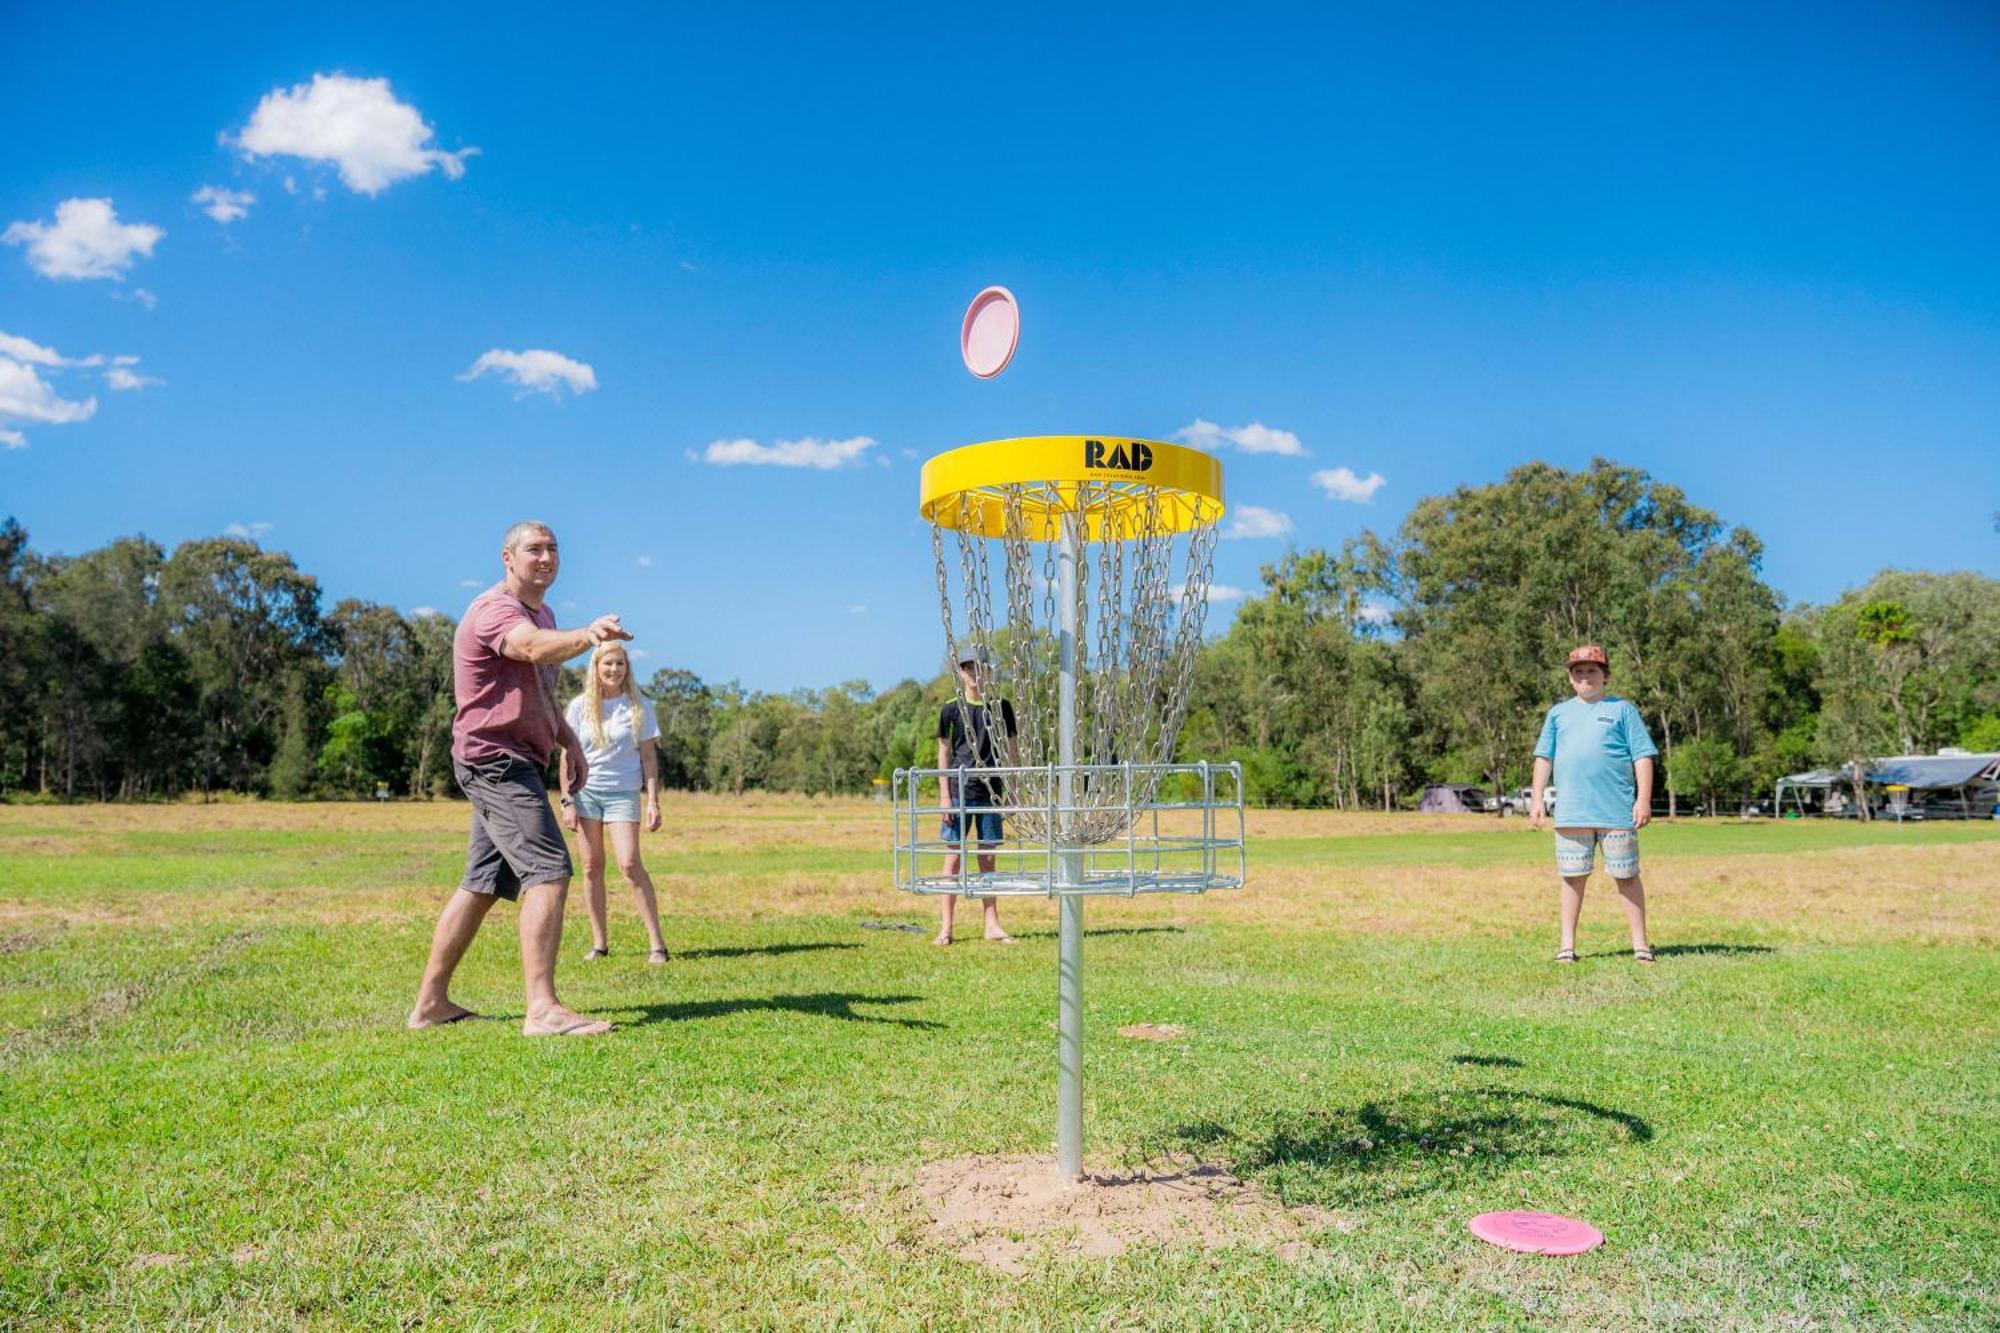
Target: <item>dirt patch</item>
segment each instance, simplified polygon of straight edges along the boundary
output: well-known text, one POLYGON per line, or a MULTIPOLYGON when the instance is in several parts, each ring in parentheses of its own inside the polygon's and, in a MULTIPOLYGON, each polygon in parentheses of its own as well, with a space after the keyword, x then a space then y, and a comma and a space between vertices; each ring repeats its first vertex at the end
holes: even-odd
POLYGON ((1057 1180, 1050 1157, 1014 1155, 965 1157, 932 1163, 921 1170, 914 1190, 931 1218, 925 1234, 962 1258, 1012 1274, 1024 1273, 1037 1255, 1113 1257, 1136 1245, 1181 1246, 1209 1249, 1243 1246, 1268 1249, 1289 1260, 1302 1254, 1311 1231, 1337 1225, 1332 1216, 1314 1208, 1289 1209, 1221 1167, 1181 1157, 1128 1172, 1092 1171, 1073 1185, 1057 1180))
POLYGON ((1178 1025, 1141 1023, 1123 1026, 1117 1030, 1119 1036, 1134 1040, 1155 1041, 1169 1041, 1182 1036, 1185 1029, 1178 1025))

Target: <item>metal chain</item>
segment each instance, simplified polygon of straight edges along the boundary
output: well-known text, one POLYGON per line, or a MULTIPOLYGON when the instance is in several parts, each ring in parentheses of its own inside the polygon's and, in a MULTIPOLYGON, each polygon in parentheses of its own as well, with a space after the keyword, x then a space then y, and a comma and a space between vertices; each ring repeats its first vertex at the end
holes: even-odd
MULTIPOLYGON (((1171 521, 1180 499, 1153 487, 1133 494, 1105 484, 1084 484, 1070 494, 1054 484, 1026 483, 993 488, 977 497, 1002 509, 1000 546, 1006 633, 1002 638, 995 620, 987 539, 957 527, 958 573, 965 603, 966 637, 955 637, 948 561, 940 532, 933 527, 933 554, 950 669, 972 647, 987 653, 992 675, 989 721, 996 741, 1003 741, 1000 700, 1013 704, 1021 765, 1037 770, 1009 789, 1007 804, 1026 808, 1009 817, 1018 837, 1096 843, 1124 836, 1130 805, 1153 800, 1158 776, 1135 775, 1130 793, 1120 779, 1073 783, 1075 809, 1052 831, 1039 808, 1049 805, 1047 768, 1058 760, 1060 674, 1058 546, 1062 526, 1074 517, 1079 533, 1075 610, 1077 630, 1077 763, 1169 762, 1186 713, 1203 628, 1218 533, 1212 518, 1188 529, 1184 560, 1178 561, 1171 521), (1183 575, 1178 591, 1169 584, 1178 564, 1183 575)), ((979 763, 1006 762, 1001 744, 979 763)), ((952 671, 958 701, 967 703, 952 671)))

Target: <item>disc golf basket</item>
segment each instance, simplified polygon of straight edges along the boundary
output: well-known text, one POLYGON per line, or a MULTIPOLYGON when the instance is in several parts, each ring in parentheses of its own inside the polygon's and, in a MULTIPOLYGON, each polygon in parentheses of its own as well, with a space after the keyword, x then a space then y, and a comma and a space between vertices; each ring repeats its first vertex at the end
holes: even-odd
POLYGON ((1041 896, 1060 899, 1058 1015, 1059 1045, 1057 1173, 1080 1178, 1082 1153, 1081 952, 1084 898, 1241 887, 1246 870, 1240 765, 1173 762, 1201 638, 1223 497, 1220 462, 1200 450, 1159 442, 1108 437, 1054 436, 976 443, 933 456, 922 471, 920 513, 930 522, 948 673, 960 690, 954 706, 970 710, 955 664, 973 658, 983 663, 992 747, 975 746, 975 768, 901 768, 893 774, 896 880, 906 892, 972 897, 1041 896), (969 835, 967 777, 983 787, 1004 823, 1003 838, 989 847, 969 835), (1004 763, 1003 699, 1016 716, 1018 763, 1004 763), (954 816, 967 845, 945 839, 939 825, 954 816), (990 856, 993 870, 973 869, 990 856))

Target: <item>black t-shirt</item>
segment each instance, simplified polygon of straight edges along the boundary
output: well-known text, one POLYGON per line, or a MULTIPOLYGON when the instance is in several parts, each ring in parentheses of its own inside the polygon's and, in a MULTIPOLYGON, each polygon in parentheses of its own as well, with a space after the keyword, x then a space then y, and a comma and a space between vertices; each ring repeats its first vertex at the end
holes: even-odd
MULTIPOLYGON (((1006 762, 1002 749, 994 736, 988 704, 953 700, 945 703, 940 714, 937 736, 950 747, 950 768, 961 769, 1001 766, 1006 762)), ((997 797, 1001 786, 1000 778, 980 779, 966 778, 966 802, 972 803, 997 797)), ((1000 728, 1009 740, 1018 734, 1015 715, 1010 702, 1004 699, 999 702, 1000 728)))

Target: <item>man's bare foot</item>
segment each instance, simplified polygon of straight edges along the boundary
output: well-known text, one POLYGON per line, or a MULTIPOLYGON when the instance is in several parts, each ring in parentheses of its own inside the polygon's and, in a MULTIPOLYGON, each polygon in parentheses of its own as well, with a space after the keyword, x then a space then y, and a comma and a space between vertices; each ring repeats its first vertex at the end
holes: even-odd
POLYGON ((418 1030, 476 1019, 481 1016, 476 1013, 448 1001, 443 1004, 431 1007, 420 1006, 412 1011, 405 1022, 410 1030, 418 1030))
POLYGON ((526 1036, 593 1036, 606 1034, 614 1029, 609 1021, 587 1019, 562 1006, 553 1006, 536 1013, 531 1013, 524 1020, 522 1032, 526 1036))
POLYGON ((953 938, 951 934, 947 933, 941 933, 933 939, 932 944, 939 947, 950 946, 953 942, 953 938))

